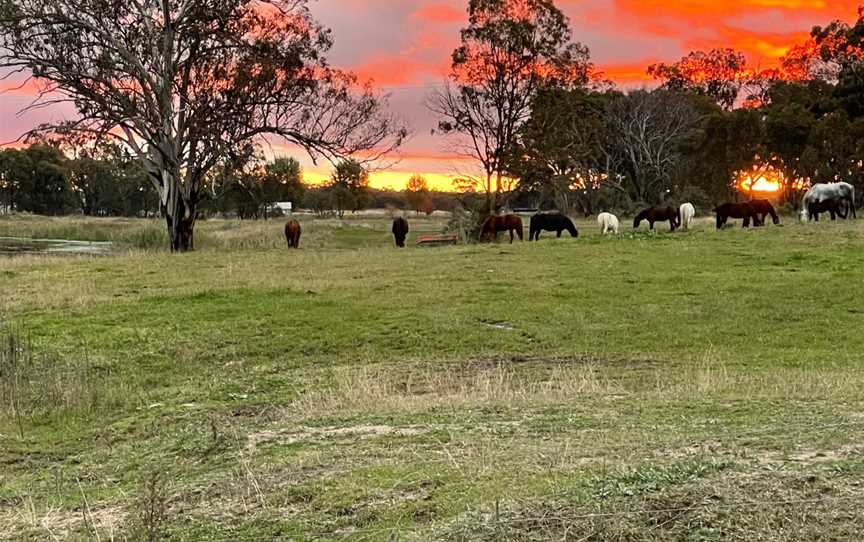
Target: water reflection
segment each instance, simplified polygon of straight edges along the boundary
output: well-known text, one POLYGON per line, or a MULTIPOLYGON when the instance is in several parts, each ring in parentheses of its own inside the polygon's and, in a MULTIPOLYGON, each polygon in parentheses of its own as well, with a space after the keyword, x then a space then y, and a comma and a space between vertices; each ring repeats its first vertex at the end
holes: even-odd
POLYGON ((10 256, 28 254, 67 255, 106 255, 111 252, 112 242, 97 242, 49 239, 33 239, 9 237, 0 237, 0 256, 10 256))

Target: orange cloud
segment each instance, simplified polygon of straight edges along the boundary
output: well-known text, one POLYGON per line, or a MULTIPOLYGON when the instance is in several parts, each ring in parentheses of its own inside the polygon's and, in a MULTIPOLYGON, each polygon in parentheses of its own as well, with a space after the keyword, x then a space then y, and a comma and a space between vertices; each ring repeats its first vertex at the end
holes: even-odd
POLYGON ((446 71, 446 64, 439 64, 422 61, 407 54, 397 54, 391 55, 381 54, 373 57, 352 69, 361 80, 368 80, 379 86, 395 86, 416 84, 425 80, 431 76, 439 80, 446 71))
POLYGON ((652 18, 659 15, 664 16, 682 17, 692 20, 698 20, 704 25, 710 25, 712 21, 706 17, 717 17, 726 18, 738 15, 762 13, 771 10, 794 11, 806 11, 826 17, 845 17, 855 13, 858 6, 858 0, 725 0, 715 1, 693 0, 617 0, 616 4, 623 12, 640 14, 652 18))
POLYGON ((623 64, 612 64, 599 67, 603 73, 603 78, 613 81, 620 84, 647 83, 652 82, 653 78, 647 74, 647 67, 656 61, 647 61, 623 64))

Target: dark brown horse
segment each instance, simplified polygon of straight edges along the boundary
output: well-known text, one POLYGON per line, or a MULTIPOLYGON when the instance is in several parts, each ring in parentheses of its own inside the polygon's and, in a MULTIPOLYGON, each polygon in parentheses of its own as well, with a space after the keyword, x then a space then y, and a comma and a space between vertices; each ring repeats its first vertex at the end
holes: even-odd
POLYGON ((726 224, 729 218, 743 219, 743 228, 750 228, 751 219, 756 227, 761 225, 759 216, 751 203, 725 203, 712 210, 716 213, 717 229, 722 229, 726 224))
POLYGON ((297 220, 291 219, 286 223, 284 232, 287 242, 289 248, 299 248, 299 242, 302 231, 300 224, 297 220))
POLYGON ((655 224, 657 222, 669 221, 670 225, 671 231, 675 231, 679 226, 679 212, 675 209, 671 207, 660 208, 653 207, 642 211, 634 218, 633 228, 637 230, 643 220, 648 220, 651 230, 654 230, 655 224))
POLYGON ((518 236, 519 240, 523 241, 523 222, 519 216, 511 214, 501 216, 495 215, 488 217, 481 227, 480 238, 481 241, 487 241, 496 240, 499 233, 507 231, 510 235, 510 242, 514 243, 514 233, 518 236))
POLYGON ((409 232, 409 225, 407 220, 401 216, 394 219, 392 226, 392 232, 394 236, 397 247, 404 248, 407 235, 409 232))
POLYGON ((759 222, 755 225, 764 225, 768 214, 772 217, 773 222, 776 226, 780 224, 780 220, 774 207, 768 199, 754 199, 749 202, 755 212, 759 218, 759 222))

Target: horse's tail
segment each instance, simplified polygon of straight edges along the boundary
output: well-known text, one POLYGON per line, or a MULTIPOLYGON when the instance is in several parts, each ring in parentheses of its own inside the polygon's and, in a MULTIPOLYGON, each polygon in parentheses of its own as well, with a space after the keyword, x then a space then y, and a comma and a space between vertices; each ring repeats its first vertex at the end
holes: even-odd
POLYGON ((636 215, 634 219, 633 225, 634 229, 638 228, 643 220, 648 216, 648 212, 647 211, 643 211, 636 215))

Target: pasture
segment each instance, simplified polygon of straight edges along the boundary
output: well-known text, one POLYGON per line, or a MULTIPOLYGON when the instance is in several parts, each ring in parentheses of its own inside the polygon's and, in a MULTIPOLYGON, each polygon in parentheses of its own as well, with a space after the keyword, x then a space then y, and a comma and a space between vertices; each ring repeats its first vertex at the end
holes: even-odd
POLYGON ((116 251, 108 257, 19 256, 0 260, 0 307, 4 338, 0 368, 0 538, 19 540, 804 540, 854 539, 863 531, 864 429, 864 221, 800 224, 786 216, 782 227, 715 231, 713 219, 699 219, 690 232, 633 233, 623 216, 621 236, 601 236, 595 221, 578 221, 579 240, 547 233, 539 241, 420 249, 413 246, 417 234, 441 232, 443 221, 410 216, 408 249, 394 248, 388 219, 304 220, 300 251, 286 250, 281 222, 202 221, 196 233, 196 252, 173 256, 162 250, 162 222, 0 217, 0 236, 112 241, 116 251))

